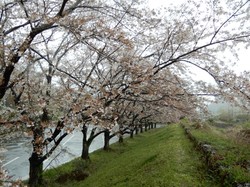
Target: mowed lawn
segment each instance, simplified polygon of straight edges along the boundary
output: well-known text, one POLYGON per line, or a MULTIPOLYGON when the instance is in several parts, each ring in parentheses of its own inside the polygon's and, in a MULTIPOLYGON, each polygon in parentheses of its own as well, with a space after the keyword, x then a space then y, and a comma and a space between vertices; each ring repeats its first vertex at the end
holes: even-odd
POLYGON ((79 158, 63 166, 53 170, 45 174, 45 178, 48 186, 77 186, 100 187, 138 187, 142 186, 149 187, 179 187, 220 186, 211 178, 200 160, 200 154, 194 150, 193 144, 186 137, 182 128, 178 124, 174 125, 170 125, 164 128, 154 129, 136 136, 132 139, 125 139, 125 143, 121 145, 117 144, 112 145, 110 151, 106 152, 102 150, 97 151, 91 154, 91 163, 82 162, 79 158), (83 180, 79 181, 68 179, 60 182, 59 178, 63 173, 72 171, 79 167, 84 168, 89 176, 83 180), (52 178, 57 179, 57 183, 53 182, 52 178))

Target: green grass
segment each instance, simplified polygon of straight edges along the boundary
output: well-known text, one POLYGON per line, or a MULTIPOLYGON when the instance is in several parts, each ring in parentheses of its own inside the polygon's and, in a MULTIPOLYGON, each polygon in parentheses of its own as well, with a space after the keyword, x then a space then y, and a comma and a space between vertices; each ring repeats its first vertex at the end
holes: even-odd
POLYGON ((242 125, 242 127, 246 129, 250 129, 250 121, 246 121, 248 122, 244 122, 242 125))
POLYGON ((126 139, 124 144, 113 144, 111 150, 107 152, 100 150, 91 154, 91 162, 87 163, 79 159, 77 159, 58 168, 47 171, 44 175, 44 178, 47 182, 46 186, 64 186, 113 187, 117 186, 122 187, 141 187, 139 186, 154 187, 194 187, 219 186, 214 182, 206 172, 200 160, 200 155, 193 150, 193 145, 186 137, 182 128, 178 125, 172 125, 164 128, 152 130, 146 133, 140 134, 131 139, 126 139), (60 176, 73 171, 83 171, 89 175, 86 179, 81 181, 71 180, 70 178, 67 182, 65 177, 61 184, 54 181, 60 176))
POLYGON ((226 130, 224 129, 217 128, 212 126, 205 126, 205 127, 198 129, 192 128, 191 126, 191 132, 194 137, 200 142, 206 143, 212 145, 212 146, 220 156, 221 159, 216 161, 217 162, 222 165, 226 167, 226 171, 230 174, 232 181, 232 182, 245 183, 249 183, 250 181, 250 173, 249 169, 250 165, 249 166, 250 158, 250 145, 246 143, 237 141, 236 137, 228 135, 226 130))

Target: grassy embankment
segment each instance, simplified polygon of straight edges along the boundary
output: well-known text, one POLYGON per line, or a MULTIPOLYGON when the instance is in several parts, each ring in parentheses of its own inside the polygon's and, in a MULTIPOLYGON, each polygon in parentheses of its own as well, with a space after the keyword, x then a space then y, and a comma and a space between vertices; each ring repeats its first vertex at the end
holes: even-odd
POLYGON ((221 180, 225 187, 226 186, 244 184, 250 184, 250 145, 249 143, 250 137, 248 133, 250 132, 250 123, 239 124, 225 128, 219 128, 215 126, 206 124, 206 125, 197 128, 197 124, 185 122, 184 124, 191 134, 195 139, 197 145, 205 144, 207 145, 211 145, 212 149, 215 151, 209 159, 210 165, 215 167, 213 168, 218 175, 219 180, 221 180))
POLYGON ((181 186, 185 187, 212 186, 218 186, 207 173, 200 160, 200 156, 197 152, 193 150, 193 145, 186 137, 183 129, 178 125, 171 125, 165 128, 155 129, 139 135, 132 139, 126 139, 124 144, 120 145, 118 143, 111 146, 111 150, 107 152, 99 150, 91 154, 91 162, 87 163, 79 159, 75 160, 55 169, 46 172, 44 178, 47 182, 46 186, 69 186, 108 187, 121 186, 134 187, 147 186, 158 187, 177 187, 181 186), (86 178, 82 180, 85 176, 86 178))

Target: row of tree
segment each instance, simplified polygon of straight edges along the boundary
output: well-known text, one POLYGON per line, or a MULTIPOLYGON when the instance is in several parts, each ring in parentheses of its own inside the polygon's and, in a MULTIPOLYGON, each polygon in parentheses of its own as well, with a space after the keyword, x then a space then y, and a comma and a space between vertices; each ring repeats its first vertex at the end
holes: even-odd
POLYGON ((223 54, 230 54, 232 62, 238 55, 238 46, 249 46, 250 27, 246 23, 249 18, 249 0, 233 2, 229 1, 223 4, 219 1, 189 1, 185 4, 171 7, 159 12, 146 7, 145 2, 138 0, 105 1, 101 0, 77 0, 71 1, 39 0, 34 2, 26 0, 7 0, 0 3, 0 97, 1 101, 0 120, 1 126, 10 127, 21 126, 33 136, 33 151, 30 158, 30 171, 29 186, 36 186, 41 180, 43 161, 47 159, 67 135, 77 128, 83 132, 83 146, 82 159, 88 159, 88 148, 95 137, 104 132, 106 150, 109 146, 109 139, 123 132, 137 132, 143 125, 176 121, 183 116, 197 117, 198 113, 204 110, 204 100, 209 96, 223 98, 249 108, 250 89, 249 82, 249 72, 245 72, 239 75, 230 69, 231 61, 225 61, 223 54), (190 74, 198 68, 214 79, 214 84, 194 80, 190 74), (88 138, 87 133, 89 125, 94 126, 88 138))

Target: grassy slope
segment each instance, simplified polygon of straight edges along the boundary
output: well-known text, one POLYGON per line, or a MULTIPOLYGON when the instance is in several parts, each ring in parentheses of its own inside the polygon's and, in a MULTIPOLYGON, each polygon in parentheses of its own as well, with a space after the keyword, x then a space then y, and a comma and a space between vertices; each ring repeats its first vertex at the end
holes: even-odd
POLYGON ((216 149, 218 154, 222 157, 222 159, 217 161, 223 165, 229 166, 227 170, 233 177, 238 182, 250 182, 250 174, 249 169, 244 168, 244 162, 249 161, 250 157, 250 144, 248 144, 241 142, 237 142, 237 138, 236 140, 234 136, 229 136, 225 130, 210 126, 209 126, 199 129, 192 129, 191 132, 194 137, 201 142, 205 142, 211 145, 216 149))
MULTIPOLYGON (((112 150, 108 152, 101 151, 97 151, 91 154, 91 162, 87 167, 90 176, 83 181, 72 181, 64 182, 62 186, 75 186, 102 187, 125 186, 129 187, 150 186, 155 187, 160 186, 165 187, 169 186, 173 187, 214 186, 218 186, 205 175, 207 175, 202 166, 198 153, 193 150, 193 146, 186 137, 182 128, 177 125, 173 125, 165 128, 157 129, 139 135, 132 139, 127 139, 124 145, 117 144, 112 146, 112 150)), ((72 170, 72 166, 84 167, 85 164, 78 159, 63 167, 52 170, 44 176, 54 176, 67 171, 72 170)), ((49 186, 58 186, 54 183, 48 183, 49 186)))

